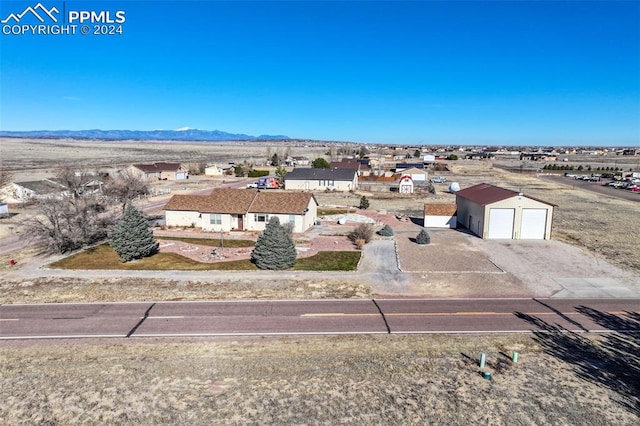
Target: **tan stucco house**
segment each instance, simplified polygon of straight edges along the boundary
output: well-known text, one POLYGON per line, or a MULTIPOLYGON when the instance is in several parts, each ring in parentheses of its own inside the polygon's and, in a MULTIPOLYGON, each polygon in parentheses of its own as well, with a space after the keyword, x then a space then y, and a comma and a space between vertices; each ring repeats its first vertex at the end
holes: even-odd
POLYGON ((277 216, 281 224, 288 223, 293 224, 293 232, 300 233, 304 232, 313 226, 317 218, 317 201, 311 193, 296 193, 268 190, 261 191, 242 189, 215 189, 208 195, 174 195, 165 206, 165 225, 170 226, 192 226, 200 228, 204 231, 222 231, 226 232, 234 230, 262 231, 272 217, 277 216))
POLYGON ((458 223, 466 227, 474 234, 484 239, 550 239, 551 235, 553 211, 555 205, 514 191, 483 183, 456 191, 457 217, 458 223))
POLYGON ((188 179, 188 171, 179 163, 171 163, 159 162, 161 163, 145 164, 135 164, 128 167, 127 172, 145 179, 150 182, 161 180, 181 180, 188 179))

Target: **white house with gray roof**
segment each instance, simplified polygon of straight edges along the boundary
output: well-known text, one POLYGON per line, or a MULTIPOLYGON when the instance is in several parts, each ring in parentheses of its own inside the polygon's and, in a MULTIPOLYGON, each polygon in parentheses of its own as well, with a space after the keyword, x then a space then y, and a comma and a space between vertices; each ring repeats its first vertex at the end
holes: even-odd
POLYGON ((292 190, 323 191, 327 190, 346 191, 357 189, 358 183, 358 177, 357 170, 351 169, 331 169, 309 168, 296 168, 291 172, 287 173, 284 178, 285 190, 292 190))

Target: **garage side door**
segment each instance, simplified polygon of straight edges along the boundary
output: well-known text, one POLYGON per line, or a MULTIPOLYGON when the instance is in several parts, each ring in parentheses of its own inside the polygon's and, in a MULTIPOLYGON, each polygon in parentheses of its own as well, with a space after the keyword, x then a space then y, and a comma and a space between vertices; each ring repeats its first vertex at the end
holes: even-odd
POLYGON ((488 239, 513 239, 514 209, 490 209, 489 222, 488 239))
POLYGON ((545 233, 547 217, 547 209, 523 209, 522 213, 522 217, 520 237, 522 239, 545 239, 545 233))

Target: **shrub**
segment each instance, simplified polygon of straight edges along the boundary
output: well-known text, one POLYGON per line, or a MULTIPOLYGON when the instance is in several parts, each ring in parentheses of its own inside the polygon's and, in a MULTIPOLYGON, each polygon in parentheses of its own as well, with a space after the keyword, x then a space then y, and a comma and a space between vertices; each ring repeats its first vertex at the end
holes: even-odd
POLYGON ((368 209, 370 204, 369 201, 366 196, 362 196, 360 199, 359 209, 363 209, 364 210, 368 209))
POLYGON ((248 177, 253 178, 267 176, 269 175, 269 171, 267 170, 253 170, 253 169, 248 172, 248 177))
POLYGON ((426 230, 422 229, 415 239, 417 244, 429 244, 430 242, 430 237, 426 230))
POLYGON ((385 225, 382 229, 378 231, 378 234, 381 236, 389 237, 394 235, 393 229, 387 224, 385 224, 385 225))
POLYGON ((352 231, 348 234, 348 238, 355 243, 359 240, 363 240, 365 244, 371 241, 373 234, 373 229, 371 224, 360 224, 352 231))

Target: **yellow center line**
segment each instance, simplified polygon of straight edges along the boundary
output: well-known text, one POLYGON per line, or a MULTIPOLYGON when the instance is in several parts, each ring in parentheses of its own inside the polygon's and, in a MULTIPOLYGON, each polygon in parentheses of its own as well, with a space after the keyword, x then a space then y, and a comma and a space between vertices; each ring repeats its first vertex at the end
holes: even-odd
MULTIPOLYGON (((394 312, 396 313, 385 313, 385 317, 396 316, 494 316, 513 316, 515 312, 422 312, 400 313, 394 312)), ((304 317, 357 317, 380 316, 380 313, 306 313, 299 316, 304 317)), ((522 312, 526 315, 544 316, 571 315, 583 315, 577 312, 565 312, 557 313, 556 312, 522 312)), ((622 311, 616 311, 607 313, 617 315, 627 313, 622 311)))

